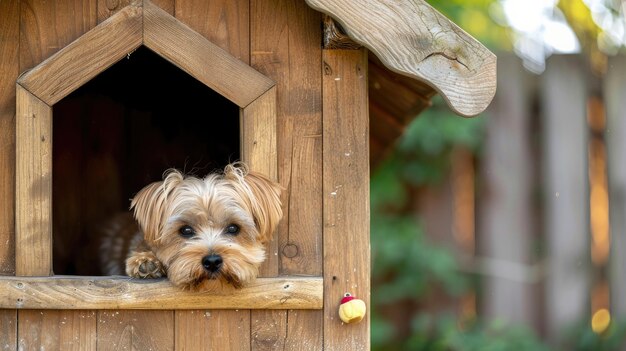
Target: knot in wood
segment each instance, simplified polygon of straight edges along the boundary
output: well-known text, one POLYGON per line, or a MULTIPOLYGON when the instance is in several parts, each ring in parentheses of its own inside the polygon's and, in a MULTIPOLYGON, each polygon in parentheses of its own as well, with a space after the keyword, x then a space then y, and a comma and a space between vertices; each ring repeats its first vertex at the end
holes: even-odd
POLYGON ((282 252, 285 257, 290 258, 297 256, 299 250, 297 245, 293 244, 288 244, 283 248, 282 252))

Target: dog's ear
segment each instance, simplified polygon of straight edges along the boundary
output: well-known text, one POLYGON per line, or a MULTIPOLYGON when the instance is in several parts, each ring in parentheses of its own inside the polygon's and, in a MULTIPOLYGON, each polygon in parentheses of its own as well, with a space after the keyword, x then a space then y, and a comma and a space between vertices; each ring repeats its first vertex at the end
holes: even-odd
POLYGON ((224 172, 225 178, 232 181, 236 189, 243 194, 247 201, 251 212, 260 235, 260 241, 264 243, 270 241, 271 237, 283 214, 280 196, 283 188, 277 183, 272 181, 262 174, 248 171, 247 167, 241 163, 227 165, 224 172))
POLYGON ((164 225, 164 220, 170 216, 165 213, 167 210, 167 201, 168 197, 173 191, 183 180, 183 176, 178 170, 170 170, 164 176, 164 181, 155 182, 143 188, 131 201, 131 209, 134 210, 134 216, 144 234, 144 238, 148 244, 158 243, 161 237, 161 231, 164 225))

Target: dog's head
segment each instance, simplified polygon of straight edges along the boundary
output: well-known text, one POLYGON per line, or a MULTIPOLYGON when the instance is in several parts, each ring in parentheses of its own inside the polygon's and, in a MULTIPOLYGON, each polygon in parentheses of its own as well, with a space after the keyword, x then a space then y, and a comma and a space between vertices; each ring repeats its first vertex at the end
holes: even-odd
POLYGON ((227 283, 239 289, 257 276, 259 267, 266 257, 264 244, 269 241, 282 215, 280 196, 281 187, 264 176, 247 170, 243 164, 231 164, 226 167, 223 174, 211 174, 204 178, 186 177, 176 170, 167 172, 163 181, 150 184, 140 191, 132 201, 131 207, 147 242, 158 258, 166 267, 168 278, 176 285, 194 290, 215 290, 227 283))

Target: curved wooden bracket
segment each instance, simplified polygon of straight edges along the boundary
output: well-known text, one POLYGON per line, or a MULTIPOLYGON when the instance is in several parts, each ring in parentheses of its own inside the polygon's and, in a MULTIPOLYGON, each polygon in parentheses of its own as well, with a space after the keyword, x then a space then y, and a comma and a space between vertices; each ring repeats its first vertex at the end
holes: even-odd
POLYGON ((493 98, 496 88, 496 56, 480 43, 422 0, 398 1, 353 0, 349 1, 331 0, 306 0, 309 6, 331 16, 341 24, 349 36, 356 42, 370 49, 389 70, 423 81, 441 94, 452 110, 463 116, 473 116, 485 110, 493 98))

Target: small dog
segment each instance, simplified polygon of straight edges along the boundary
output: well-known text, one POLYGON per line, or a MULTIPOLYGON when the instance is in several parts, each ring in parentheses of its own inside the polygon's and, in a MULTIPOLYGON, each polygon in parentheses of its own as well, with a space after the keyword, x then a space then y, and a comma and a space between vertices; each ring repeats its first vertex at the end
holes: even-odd
POLYGON ((281 187, 261 174, 250 172, 243 163, 227 165, 222 174, 211 174, 202 179, 184 175, 175 170, 167 171, 163 180, 146 186, 132 199, 131 206, 136 222, 129 216, 119 216, 104 229, 99 255, 101 267, 106 275, 116 275, 125 273, 129 276, 139 278, 155 278, 166 276, 174 284, 182 288, 197 291, 209 291, 223 288, 226 283, 238 289, 257 277, 259 267, 266 257, 265 247, 282 216, 280 195, 281 187))

